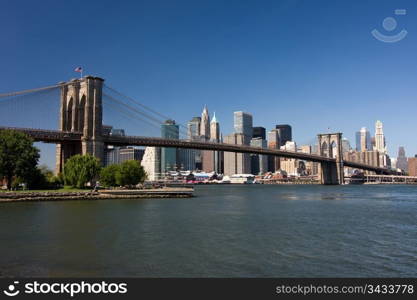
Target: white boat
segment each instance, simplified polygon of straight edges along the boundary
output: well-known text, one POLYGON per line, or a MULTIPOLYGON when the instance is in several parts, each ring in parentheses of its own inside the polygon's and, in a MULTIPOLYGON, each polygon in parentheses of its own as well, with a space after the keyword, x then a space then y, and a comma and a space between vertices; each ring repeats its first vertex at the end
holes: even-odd
POLYGON ((231 183, 242 184, 253 184, 255 181, 255 175, 249 174, 235 174, 231 176, 230 177, 230 181, 231 183))

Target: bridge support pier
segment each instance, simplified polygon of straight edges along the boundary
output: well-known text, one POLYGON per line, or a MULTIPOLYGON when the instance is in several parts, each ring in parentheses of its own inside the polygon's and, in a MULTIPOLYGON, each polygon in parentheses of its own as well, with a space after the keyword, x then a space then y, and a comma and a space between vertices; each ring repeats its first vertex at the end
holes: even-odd
POLYGON ((68 144, 61 143, 56 146, 56 173, 62 172, 66 160, 70 157, 77 154, 89 154, 98 158, 103 164, 104 160, 104 144, 102 140, 102 88, 104 80, 98 77, 87 76, 81 79, 75 79, 68 83, 63 83, 61 88, 60 105, 60 113, 59 128, 61 131, 82 133, 81 141, 68 144))
POLYGON ((320 183, 324 185, 336 185, 343 184, 344 180, 343 167, 340 167, 340 164, 336 163, 326 162, 322 162, 319 166, 319 175, 320 183))
POLYGON ((318 134, 319 155, 331 158, 335 158, 337 162, 324 162, 320 163, 319 168, 319 175, 320 183, 326 185, 338 185, 344 183, 344 168, 343 164, 342 137, 342 133, 334 133, 330 134, 318 134))
POLYGON ((60 143, 56 145, 56 173, 62 173, 63 171, 63 166, 65 161, 72 156, 77 154, 81 154, 81 144, 77 142, 72 142, 70 143, 60 143))

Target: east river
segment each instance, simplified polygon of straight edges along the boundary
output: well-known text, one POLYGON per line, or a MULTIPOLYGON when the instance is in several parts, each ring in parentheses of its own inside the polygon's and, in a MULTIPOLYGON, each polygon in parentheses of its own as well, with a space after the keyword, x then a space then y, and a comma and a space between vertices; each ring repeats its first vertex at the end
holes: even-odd
POLYGON ((134 200, 118 200, 4 203, 0 203, 0 277, 18 276, 105 277, 115 276, 126 277, 395 277, 417 277, 417 186, 384 185, 362 186, 275 185, 219 185, 215 186, 196 186, 195 198, 134 200))

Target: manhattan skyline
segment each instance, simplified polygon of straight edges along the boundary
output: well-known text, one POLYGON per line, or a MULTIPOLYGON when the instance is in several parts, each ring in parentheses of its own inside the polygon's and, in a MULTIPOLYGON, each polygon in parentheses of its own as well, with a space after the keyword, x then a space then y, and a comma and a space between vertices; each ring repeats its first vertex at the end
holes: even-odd
MULTIPOLYGON (((416 85, 415 29, 417 25, 415 14, 417 6, 413 1, 370 1, 366 3, 344 3, 295 1, 263 2, 261 6, 250 1, 225 3, 213 1, 146 2, 130 3, 117 7, 112 2, 88 3, 43 2, 15 1, 1 4, 0 20, 4 44, 0 51, 4 71, 1 75, 0 90, 4 92, 42 86, 77 77, 74 67, 82 66, 86 74, 101 76, 111 85, 155 109, 162 109, 178 123, 185 124, 190 118, 199 114, 206 103, 211 112, 215 111, 224 135, 233 132, 233 112, 241 110, 253 114, 253 125, 271 129, 277 124, 290 124, 297 144, 309 143, 319 132, 340 131, 354 145, 355 132, 365 126, 373 133, 375 120, 383 121, 389 154, 394 157, 399 146, 404 146, 409 157, 417 153, 417 142, 412 139, 417 90, 416 85), (398 8, 407 9, 407 16, 396 17, 399 29, 406 28, 409 34, 403 41, 391 44, 378 41, 369 33, 376 28, 382 31, 381 22, 398 8)), ((141 134, 132 126, 127 132, 141 134)))

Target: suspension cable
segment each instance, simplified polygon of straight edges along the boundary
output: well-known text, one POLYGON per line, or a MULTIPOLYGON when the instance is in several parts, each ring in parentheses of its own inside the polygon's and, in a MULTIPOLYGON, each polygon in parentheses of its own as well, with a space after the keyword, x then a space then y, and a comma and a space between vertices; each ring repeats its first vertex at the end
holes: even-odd
MULTIPOLYGON (((107 97, 111 100, 120 104, 139 114, 157 123, 159 127, 163 123, 163 121, 152 116, 131 106, 131 105, 125 103, 107 94, 102 94, 107 97)), ((180 133, 186 135, 186 133, 182 131, 180 131, 180 133)))
POLYGON ((145 119, 143 119, 136 115, 133 115, 130 111, 126 111, 120 108, 120 106, 115 103, 108 101, 104 100, 104 103, 113 107, 111 108, 114 109, 118 111, 124 115, 134 120, 135 121, 142 121, 153 127, 157 129, 159 129, 161 128, 157 125, 145 119))
MULTIPOLYGON (((134 103, 151 112, 165 119, 173 119, 168 116, 162 114, 145 105, 134 99, 133 98, 123 94, 115 89, 105 84, 104 85, 105 87, 117 94, 123 97, 124 97, 134 103)), ((178 123, 178 125, 186 129, 188 128, 182 124, 178 123)))
POLYGON ((20 95, 37 92, 53 89, 63 86, 68 85, 73 83, 69 82, 67 83, 58 84, 54 85, 45 87, 30 89, 26 90, 18 91, 13 92, 5 93, 0 94, 0 98, 10 97, 20 95))

